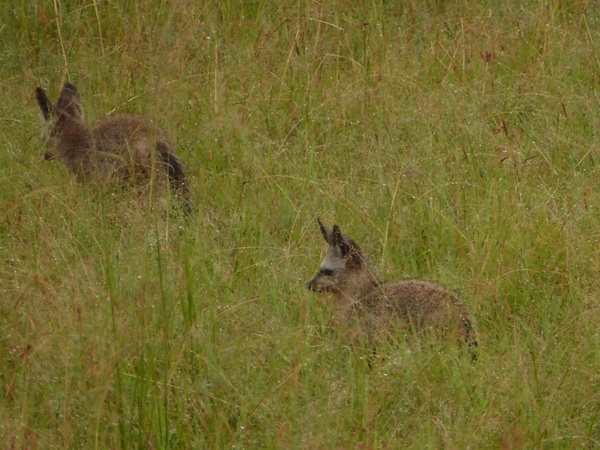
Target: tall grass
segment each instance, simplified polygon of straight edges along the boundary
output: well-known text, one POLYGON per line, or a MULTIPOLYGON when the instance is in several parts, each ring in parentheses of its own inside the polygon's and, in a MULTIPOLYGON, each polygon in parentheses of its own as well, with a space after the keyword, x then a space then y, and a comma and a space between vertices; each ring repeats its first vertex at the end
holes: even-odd
POLYGON ((600 288, 600 167, 598 163, 600 9, 593 1, 416 1, 394 2, 224 1, 66 2, 6 2, 0 5, 1 110, 0 195, 0 443, 7 448, 335 447, 400 448, 595 447, 600 445, 600 288), (480 348, 476 365, 458 351, 408 347, 381 348, 376 358, 344 344, 330 327, 328 304, 305 290, 304 283, 316 269, 324 245, 314 220, 318 216, 341 227, 366 246, 388 278, 417 277, 435 280, 461 293, 475 319, 480 348), (187 164, 196 214, 189 222, 150 209, 134 194, 81 185, 58 163, 42 161, 35 87, 42 86, 54 97, 67 79, 77 85, 90 123, 111 113, 133 112, 155 117, 187 164))

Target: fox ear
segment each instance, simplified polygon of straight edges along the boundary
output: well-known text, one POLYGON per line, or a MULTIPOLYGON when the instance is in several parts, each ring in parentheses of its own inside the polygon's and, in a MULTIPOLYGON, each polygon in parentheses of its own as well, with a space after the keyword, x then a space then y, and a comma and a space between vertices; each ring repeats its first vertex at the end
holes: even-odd
POLYGON ((357 268, 361 267, 363 262, 362 251, 357 243, 349 237, 342 234, 338 226, 334 224, 332 232, 332 246, 338 249, 342 257, 347 259, 347 268, 349 264, 353 266, 351 267, 357 268))
POLYGON ((332 234, 332 232, 325 227, 321 221, 319 217, 318 219, 318 223, 322 234, 325 240, 329 245, 333 245, 332 234))
POLYGON ((346 239, 341 232, 339 227, 334 224, 332 232, 332 241, 331 245, 335 247, 339 248, 342 256, 345 257, 350 253, 350 246, 346 239))
POLYGON ((45 121, 49 121, 51 116, 56 114, 55 106, 52 103, 47 96, 45 92, 42 88, 38 87, 36 90, 36 98, 43 116, 45 121))
POLYGON ((64 111, 74 117, 83 119, 83 107, 82 107, 79 95, 75 86, 69 83, 66 83, 63 88, 59 96, 56 108, 64 111))

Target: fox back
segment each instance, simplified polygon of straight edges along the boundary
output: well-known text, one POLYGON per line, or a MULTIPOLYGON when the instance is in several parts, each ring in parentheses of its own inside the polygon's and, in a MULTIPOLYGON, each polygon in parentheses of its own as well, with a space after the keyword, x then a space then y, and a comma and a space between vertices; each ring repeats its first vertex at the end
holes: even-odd
POLYGON ((336 224, 330 231, 319 221, 321 232, 328 245, 327 255, 321 263, 319 271, 307 284, 307 288, 316 292, 329 292, 335 296, 337 311, 346 324, 354 323, 362 337, 372 344, 383 337, 400 334, 408 335, 414 333, 421 334, 431 331, 446 335, 455 333, 458 339, 465 342, 472 348, 478 346, 472 331, 471 323, 467 310, 458 295, 435 283, 424 280, 410 280, 391 282, 384 282, 376 269, 355 241, 342 233, 336 224))
POLYGON ((63 88, 55 105, 48 98, 43 89, 37 87, 36 94, 37 100, 46 124, 44 138, 47 142, 46 159, 60 159, 82 181, 94 180, 107 181, 125 181, 138 185, 166 178, 188 207, 188 190, 183 166, 168 144, 162 131, 145 118, 133 115, 122 115, 109 118, 99 122, 92 129, 86 125, 82 106, 78 92, 73 84, 67 83, 63 88))

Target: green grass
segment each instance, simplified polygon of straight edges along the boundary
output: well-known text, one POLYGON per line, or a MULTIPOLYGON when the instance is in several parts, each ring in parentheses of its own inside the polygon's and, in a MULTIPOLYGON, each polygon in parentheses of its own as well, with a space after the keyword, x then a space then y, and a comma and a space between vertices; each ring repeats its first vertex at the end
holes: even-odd
POLYGON ((599 158, 600 8, 593 1, 416 1, 394 2, 223 1, 69 2, 4 2, 0 8, 0 139, 0 446, 11 448, 226 448, 590 448, 600 446, 600 162, 599 158), (476 365, 459 351, 409 347, 382 348, 376 358, 344 344, 329 327, 329 304, 304 289, 325 248, 315 220, 318 215, 364 244, 387 278, 417 277, 435 280, 461 293, 474 317, 480 346, 476 365), (89 123, 111 113, 134 112, 156 118, 187 165, 197 214, 188 222, 153 211, 131 192, 105 192, 77 183, 62 164, 41 160, 40 121, 33 89, 42 85, 53 99, 67 79, 79 88, 89 123))

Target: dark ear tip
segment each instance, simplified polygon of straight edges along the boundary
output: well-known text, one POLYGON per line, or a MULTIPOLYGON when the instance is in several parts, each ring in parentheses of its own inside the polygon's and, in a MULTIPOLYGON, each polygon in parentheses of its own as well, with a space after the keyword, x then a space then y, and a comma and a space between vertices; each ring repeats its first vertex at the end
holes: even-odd
POLYGON ((321 233, 326 241, 327 243, 331 244, 331 234, 324 225, 321 220, 319 216, 317 219, 321 233))
POLYGON ((53 112, 53 106, 52 104, 46 95, 44 90, 40 87, 36 87, 36 99, 43 115, 46 120, 48 120, 50 116, 53 112))
POLYGON ((64 89, 72 91, 73 93, 77 93, 77 89, 76 88, 73 84, 69 83, 66 83, 63 88, 64 89))
POLYGON ((319 216, 317 219, 319 227, 320 228, 322 232, 327 232, 327 230, 325 226, 321 220, 319 216))

